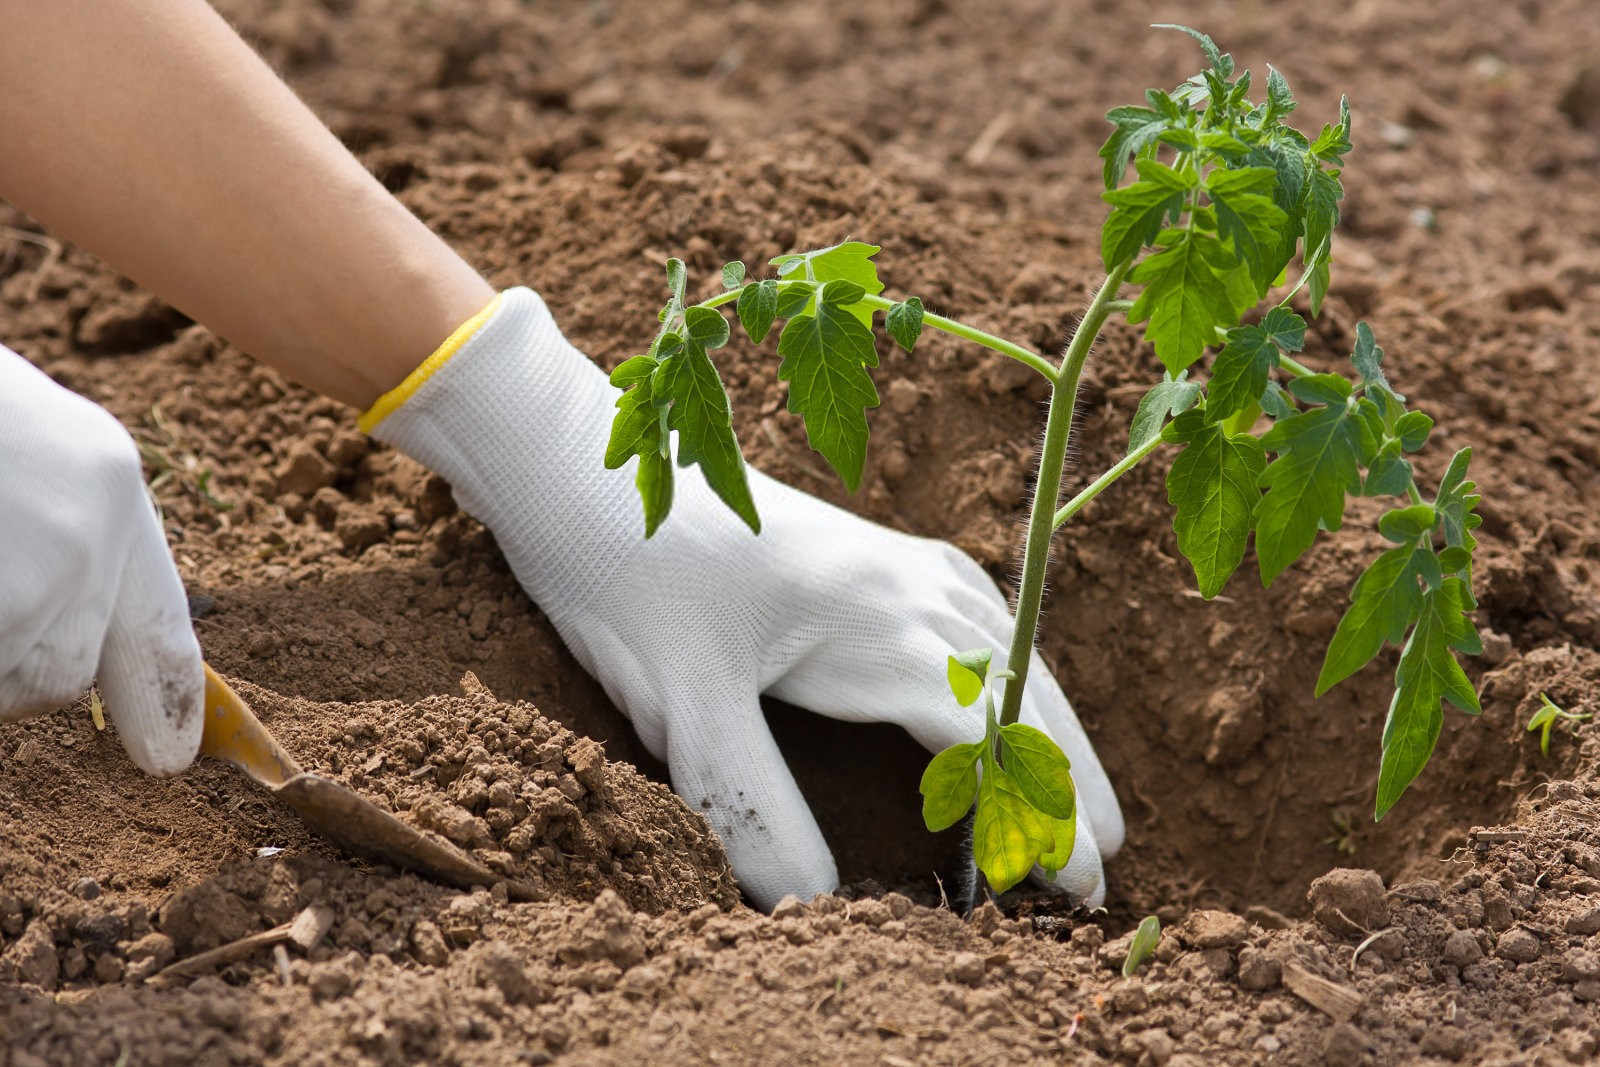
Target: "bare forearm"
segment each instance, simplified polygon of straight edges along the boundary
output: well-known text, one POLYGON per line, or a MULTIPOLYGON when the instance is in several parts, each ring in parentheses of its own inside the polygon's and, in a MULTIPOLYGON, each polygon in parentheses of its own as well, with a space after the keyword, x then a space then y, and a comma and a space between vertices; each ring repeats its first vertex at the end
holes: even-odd
POLYGON ((363 407, 398 382, 458 325, 492 298, 490 285, 381 187, 276 76, 202 0, 0 0, 0 194, 59 234, 87 248, 193 317, 291 377, 340 400, 363 407))

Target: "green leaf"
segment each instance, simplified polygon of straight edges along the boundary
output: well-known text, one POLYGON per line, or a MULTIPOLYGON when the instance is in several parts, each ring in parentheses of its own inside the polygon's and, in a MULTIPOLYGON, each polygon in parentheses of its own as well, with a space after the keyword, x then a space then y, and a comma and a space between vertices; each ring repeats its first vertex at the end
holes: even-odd
POLYGON ((746 270, 743 261, 732 261, 723 265, 721 272, 723 283, 726 289, 738 288, 745 278, 746 270))
POLYGON ((1417 452, 1425 445, 1435 421, 1423 411, 1408 411, 1401 415, 1394 426, 1395 433, 1399 436, 1402 448, 1407 452, 1417 452))
POLYGON ((860 486, 868 434, 865 409, 879 405, 879 397, 867 369, 878 364, 872 331, 855 317, 853 309, 822 301, 812 313, 791 318, 779 337, 779 379, 790 383, 788 409, 803 416, 811 446, 824 456, 852 492, 860 486))
POLYGON ((1414 542, 1424 535, 1432 531, 1437 521, 1437 512, 1431 504, 1417 504, 1408 507, 1393 509, 1381 516, 1379 522, 1380 533, 1388 540, 1402 544, 1414 542))
POLYGON ((1076 815, 1070 819, 1058 819, 1045 816, 1047 824, 1054 836, 1054 844, 1050 850, 1041 853, 1037 860, 1037 864, 1044 869, 1049 878, 1053 880, 1058 872, 1068 864, 1074 848, 1076 831, 1076 815))
POLYGON ((1057 744, 1047 735, 1036 728, 1020 723, 1000 726, 999 732, 1005 771, 1010 775, 1027 801, 1037 810, 1058 820, 1072 820, 1075 815, 1075 790, 1068 759, 1057 744))
POLYGON ((1136 324, 1149 320, 1145 335, 1170 373, 1176 375, 1199 359, 1217 327, 1231 327, 1236 321, 1235 308, 1227 287, 1212 264, 1229 262, 1230 256, 1214 235, 1196 230, 1167 230, 1157 238, 1164 247, 1140 261, 1128 276, 1131 282, 1145 286, 1128 313, 1128 322, 1136 324))
POLYGON ((913 296, 895 304, 887 311, 885 326, 892 339, 907 352, 912 352, 922 330, 924 313, 923 305, 919 298, 913 296))
POLYGON ((989 648, 979 648, 947 656, 947 679, 951 692, 962 707, 972 706, 982 694, 991 663, 993 650, 989 648))
POLYGON ((1297 412, 1293 399, 1276 381, 1269 381, 1260 401, 1263 411, 1276 420, 1290 417, 1297 412))
POLYGON ((1320 308, 1330 284, 1330 254, 1326 243, 1323 247, 1323 252, 1307 270, 1310 276, 1307 288, 1310 312, 1314 317, 1320 315, 1320 308))
POLYGON ((1143 963, 1152 955, 1159 944, 1161 933, 1160 921, 1156 915, 1149 915, 1144 918, 1137 928, 1122 968, 1123 978, 1132 977, 1143 963))
POLYGON ((1459 546, 1470 552, 1476 547, 1476 539, 1471 532, 1482 524, 1482 517, 1474 510, 1482 498, 1474 492, 1476 483, 1465 479, 1472 452, 1470 448, 1463 448, 1454 454, 1441 480, 1436 499, 1446 543, 1451 546, 1459 546))
POLYGON ((1103 177, 1106 190, 1115 189, 1122 181, 1130 157, 1138 157, 1156 144, 1161 134, 1172 127, 1174 118, 1149 108, 1128 106, 1116 108, 1107 113, 1107 119, 1116 127, 1098 152, 1104 161, 1103 177))
POLYGON ((1273 307, 1262 319, 1261 328, 1278 348, 1286 352, 1300 352, 1303 348, 1306 324, 1303 318, 1291 310, 1281 307, 1273 307))
POLYGON ((1380 650, 1385 642, 1400 644, 1421 610, 1423 596, 1419 583, 1420 574, 1419 557, 1429 551, 1425 546, 1412 543, 1390 549, 1379 556, 1358 579, 1350 594, 1351 603, 1341 619, 1328 648, 1315 688, 1318 697, 1365 666, 1380 650))
POLYGON ((1258 325, 1237 326, 1228 331, 1225 345, 1214 361, 1208 390, 1205 417, 1208 422, 1218 422, 1260 400, 1268 383, 1271 369, 1277 364, 1280 351, 1264 328, 1258 325))
POLYGON ((1315 257, 1325 270, 1329 257, 1326 253, 1318 255, 1331 240, 1331 235, 1340 217, 1338 205, 1343 196, 1342 184, 1337 173, 1324 170, 1313 166, 1309 171, 1301 209, 1307 257, 1315 257))
POLYGON ((1451 576, 1425 594, 1418 621, 1405 646, 1396 675, 1396 688, 1383 733, 1382 752, 1374 818, 1381 820, 1425 766, 1435 746, 1442 726, 1441 702, 1446 700, 1472 715, 1481 711, 1474 688, 1452 653, 1452 649, 1474 654, 1481 651, 1481 643, 1467 614, 1476 606, 1464 580, 1451 576))
POLYGON ((1229 435, 1219 425, 1206 423, 1204 412, 1190 412, 1180 415, 1163 433, 1166 440, 1186 444, 1170 468, 1167 480, 1168 501, 1175 507, 1174 526, 1181 552, 1191 562, 1201 594, 1208 599, 1218 594, 1243 558, 1251 527, 1251 518, 1260 497, 1258 484, 1267 465, 1260 442, 1247 434, 1229 435))
POLYGON ((1289 85, 1284 75, 1268 63, 1267 97, 1268 105, 1263 121, 1264 125, 1278 119, 1294 110, 1296 104, 1289 85))
POLYGON ((644 510, 646 538, 652 537, 670 512, 674 489, 674 477, 672 461, 658 450, 651 448, 639 452, 639 464, 635 480, 644 510))
POLYGON ((676 258, 670 258, 666 264, 666 270, 669 292, 680 306, 685 302, 685 294, 687 276, 685 262, 676 258))
MULTIPOLYGON (((774 258, 771 262, 777 269, 781 278, 792 279, 804 278, 818 282, 847 281, 860 286, 864 295, 877 295, 884 289, 871 258, 881 250, 878 246, 852 240, 828 248, 802 253, 793 253, 774 258)), ((847 309, 870 332, 874 308, 865 305, 854 304, 847 309)), ((787 314, 780 308, 779 317, 789 318, 793 312, 787 314)), ((805 309, 812 310, 812 304, 808 301, 805 309)))
POLYGON ((1277 261, 1277 251, 1284 243, 1282 231, 1290 216, 1273 202, 1271 194, 1276 184, 1276 171, 1269 167, 1247 167, 1236 169, 1215 169, 1206 179, 1206 191, 1215 209, 1219 235, 1232 241, 1236 256, 1248 265, 1257 288, 1257 297, 1265 293, 1283 265, 1277 261))
POLYGON ((655 432, 659 422, 657 408, 652 402, 651 376, 658 363, 649 357, 633 357, 613 372, 613 384, 622 384, 627 390, 616 399, 617 413, 614 418, 604 457, 605 469, 617 469, 634 455, 656 450, 655 432), (627 369, 623 384, 616 380, 627 369))
POLYGON ((1223 53, 1209 36, 1197 30, 1180 24, 1170 23, 1153 24, 1152 28, 1177 30, 1190 36, 1198 42, 1205 54, 1212 71, 1223 78, 1230 76, 1234 69, 1234 63, 1230 54, 1223 53))
POLYGON ((725 346, 731 336, 728 322, 718 310, 692 306, 685 310, 684 315, 687 340, 690 344, 696 344, 709 351, 725 346))
POLYGON ((986 754, 978 793, 977 810, 973 825, 973 859, 996 892, 1002 892, 1014 886, 1026 876, 1041 856, 1054 853, 1056 834, 1052 820, 1031 806, 1008 773, 999 767, 986 754))
POLYGON ((950 746, 933 757, 921 777, 919 790, 923 798, 922 811, 926 827, 933 832, 944 830, 958 822, 972 806, 978 793, 977 764, 980 758, 983 742, 950 746))
POLYGON ((678 431, 678 465, 698 464, 710 487, 755 532, 760 533, 760 521, 750 492, 744 460, 732 427, 731 405, 721 381, 704 347, 690 338, 679 353, 662 364, 652 381, 657 400, 670 399, 667 428, 678 431))
POLYGON ((1260 485, 1267 490, 1258 507, 1256 519, 1256 548, 1263 585, 1268 585, 1312 544, 1319 528, 1334 531, 1341 528, 1347 493, 1358 494, 1362 486, 1358 466, 1362 453, 1365 428, 1340 396, 1349 397, 1350 383, 1338 375, 1314 375, 1295 380, 1289 387, 1297 397, 1326 404, 1279 420, 1260 440, 1263 447, 1279 454, 1260 477, 1260 485))
POLYGON ((1186 370, 1175 377, 1164 371, 1163 381, 1150 389, 1141 400, 1130 425, 1128 455, 1136 452, 1160 435, 1167 417, 1178 415, 1192 407, 1199 397, 1201 387, 1199 383, 1190 381, 1186 370))
POLYGON ((1192 183, 1191 179, 1156 161, 1140 159, 1135 163, 1142 180, 1126 187, 1108 190, 1101 197, 1113 207, 1102 228, 1102 258, 1107 271, 1132 258, 1146 245, 1153 243, 1167 218, 1175 220, 1183 209, 1185 194, 1192 183))
POLYGON ((658 364, 657 360, 647 355, 637 355, 626 360, 611 373, 609 380, 613 386, 624 389, 648 379, 653 373, 658 364))
POLYGON ((805 281, 778 282, 775 314, 777 318, 787 319, 795 316, 811 304, 816 288, 805 281))
POLYGON ((736 312, 743 327, 753 343, 760 344, 768 334, 778 309, 778 284, 773 280, 769 279, 744 286, 736 305, 736 312))
POLYGON ((823 304, 833 306, 848 306, 859 302, 865 294, 864 290, 859 284, 846 280, 833 280, 824 284, 819 294, 819 298, 823 304))
POLYGON ((1401 456, 1401 441, 1392 439, 1387 441, 1374 459, 1369 463, 1368 470, 1363 482, 1362 494, 1370 497, 1405 494, 1414 481, 1411 463, 1401 456))

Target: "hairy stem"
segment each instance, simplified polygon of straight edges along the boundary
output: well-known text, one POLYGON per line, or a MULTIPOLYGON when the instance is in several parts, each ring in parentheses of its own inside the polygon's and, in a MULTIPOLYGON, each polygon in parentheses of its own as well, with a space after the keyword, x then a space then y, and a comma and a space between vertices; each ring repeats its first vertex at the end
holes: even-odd
POLYGON ((1125 474, 1164 443, 1158 434, 1139 449, 1129 454, 1101 475, 1057 511, 1053 518, 1053 528, 1058 529, 1067 522, 1080 510, 1109 486, 1125 474))
POLYGON ((1074 416, 1081 372, 1090 349, 1111 310, 1110 306, 1132 262, 1117 265, 1108 275, 1078 325, 1069 344, 1051 399, 1023 558, 1022 579, 1015 615, 1015 628, 1006 665, 1017 677, 1006 684, 1000 719, 1002 726, 1017 722, 1036 634, 1055 513, 1074 416))

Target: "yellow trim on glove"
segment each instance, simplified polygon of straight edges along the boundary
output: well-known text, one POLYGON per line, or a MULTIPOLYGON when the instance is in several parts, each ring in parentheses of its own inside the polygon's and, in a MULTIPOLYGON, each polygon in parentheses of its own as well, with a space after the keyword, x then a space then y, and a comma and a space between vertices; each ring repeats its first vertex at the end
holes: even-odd
POLYGON ((502 294, 497 294, 490 303, 460 326, 429 356, 396 387, 382 395, 358 420, 359 429, 369 434, 386 418, 405 403, 431 376, 442 368, 460 348, 470 340, 500 306, 502 294))

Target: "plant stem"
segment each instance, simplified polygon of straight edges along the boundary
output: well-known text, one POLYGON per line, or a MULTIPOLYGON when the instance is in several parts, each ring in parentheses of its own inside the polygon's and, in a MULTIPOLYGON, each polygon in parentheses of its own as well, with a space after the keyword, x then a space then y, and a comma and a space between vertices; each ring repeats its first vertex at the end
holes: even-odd
POLYGON ((1108 275, 1086 311, 1069 344, 1050 403, 1024 553, 1021 584, 1015 616, 1015 627, 1006 665, 1017 677, 1006 684, 1000 720, 1003 726, 1017 722, 1036 635, 1055 514, 1075 410, 1081 371, 1092 345, 1111 310, 1110 306, 1132 261, 1118 265, 1108 275))
POLYGON ((1164 442, 1158 434, 1139 449, 1129 454, 1105 472, 1055 513, 1053 520, 1053 528, 1058 529, 1105 489, 1144 459, 1164 442))
MULTIPOLYGON (((1058 379, 1058 370, 1048 359, 1019 345, 947 317, 924 311, 922 324, 973 342, 1024 364, 1040 374, 1054 385, 1058 379)), ((708 309, 717 308, 737 300, 742 290, 735 289, 720 294, 696 305, 708 309)), ((896 302, 878 295, 866 295, 861 302, 876 309, 885 311, 894 306, 896 302)))

